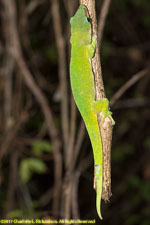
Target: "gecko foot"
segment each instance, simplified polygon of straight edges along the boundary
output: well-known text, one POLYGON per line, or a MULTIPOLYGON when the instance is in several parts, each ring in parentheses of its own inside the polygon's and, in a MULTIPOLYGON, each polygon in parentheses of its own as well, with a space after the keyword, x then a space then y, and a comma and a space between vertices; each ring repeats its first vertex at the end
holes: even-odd
POLYGON ((109 117, 112 121, 113 126, 115 123, 115 122, 112 117, 112 113, 109 109, 109 102, 107 98, 103 98, 97 101, 95 101, 94 106, 94 110, 97 114, 98 113, 102 112, 103 117, 102 119, 102 123, 104 123, 106 117, 109 117))

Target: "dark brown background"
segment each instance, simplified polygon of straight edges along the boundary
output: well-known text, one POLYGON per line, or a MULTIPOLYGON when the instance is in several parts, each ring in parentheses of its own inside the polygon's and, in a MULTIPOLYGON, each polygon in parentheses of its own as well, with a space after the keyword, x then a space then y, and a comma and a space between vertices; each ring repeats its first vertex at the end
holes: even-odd
POLYGON ((0 139, 0 218, 49 218, 96 219, 97 224, 118 225, 150 225, 150 112, 150 75, 149 71, 150 63, 150 0, 96 1, 97 20, 101 21, 105 12, 104 4, 108 3, 108 13, 104 25, 100 52, 106 96, 111 100, 111 108, 116 124, 113 131, 112 156, 112 196, 108 204, 102 203, 102 212, 104 220, 99 222, 95 204, 95 192, 93 188, 93 157, 90 142, 79 113, 72 98, 69 79, 70 43, 70 27, 69 20, 74 13, 78 6, 78 1, 68 0, 27 0, 0 0, 0 139))

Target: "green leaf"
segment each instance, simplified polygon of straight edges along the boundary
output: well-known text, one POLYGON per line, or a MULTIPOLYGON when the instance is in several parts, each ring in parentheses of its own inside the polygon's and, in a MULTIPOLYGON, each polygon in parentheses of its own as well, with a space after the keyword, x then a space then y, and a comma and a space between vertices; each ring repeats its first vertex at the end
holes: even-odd
POLYGON ((21 180, 23 183, 27 183, 30 179, 32 175, 32 171, 30 169, 29 162, 28 164, 28 159, 23 159, 20 164, 20 171, 19 169, 21 180))
POLYGON ((42 153, 44 152, 48 152, 49 153, 53 151, 52 146, 48 141, 41 140, 37 140, 39 141, 34 142, 32 146, 32 150, 35 154, 40 155, 44 154, 42 153))
POLYGON ((30 182, 29 181, 31 178, 33 173, 36 173, 41 174, 45 172, 47 168, 45 164, 42 160, 34 158, 27 158, 22 160, 20 166, 20 171, 19 169, 20 173, 21 181, 24 183, 30 182))
POLYGON ((31 171, 34 172, 39 173, 40 174, 45 172, 47 168, 45 164, 42 160, 33 158, 29 158, 31 159, 28 159, 29 166, 31 171))

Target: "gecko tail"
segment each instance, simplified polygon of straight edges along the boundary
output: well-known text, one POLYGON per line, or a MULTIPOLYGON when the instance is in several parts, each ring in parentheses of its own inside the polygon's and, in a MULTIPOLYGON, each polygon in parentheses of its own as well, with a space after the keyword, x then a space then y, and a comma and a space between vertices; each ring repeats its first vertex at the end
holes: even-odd
POLYGON ((102 188, 102 176, 101 176, 97 178, 96 181, 96 193, 97 191, 96 196, 96 206, 98 215, 102 221, 103 218, 101 212, 101 202, 102 188))
POLYGON ((86 127, 88 131, 92 145, 94 157, 94 164, 96 180, 96 201, 96 207, 99 218, 102 219, 101 210, 101 202, 102 188, 102 184, 103 170, 102 172, 103 166, 102 168, 103 163, 103 159, 102 146, 100 133, 97 121, 97 114, 95 114, 92 112, 88 118, 88 119, 89 120, 85 121, 86 127))

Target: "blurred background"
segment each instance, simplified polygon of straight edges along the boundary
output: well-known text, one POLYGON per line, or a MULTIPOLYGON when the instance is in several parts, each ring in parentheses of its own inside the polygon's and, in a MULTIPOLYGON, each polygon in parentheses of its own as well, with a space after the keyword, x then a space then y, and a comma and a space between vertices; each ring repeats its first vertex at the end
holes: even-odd
MULTIPOLYGON (((102 213, 104 220, 100 221, 96 213, 95 194, 93 187, 93 156, 90 141, 79 113, 76 107, 71 93, 69 77, 70 47, 70 25, 69 20, 74 14, 80 2, 72 0, 0 0, 0 139, 0 218, 16 218, 20 219, 31 218, 49 218, 53 219, 64 218, 80 219, 84 220, 95 219, 97 224, 118 225, 150 225, 150 71, 150 0, 118 0, 108 1, 108 11, 103 32, 103 36, 99 33, 99 38, 102 36, 100 52, 104 83, 106 95, 111 100, 111 109, 116 124, 113 129, 112 152, 112 196, 106 205, 102 200, 102 213)), ((101 22, 103 7, 107 0, 101 1, 97 0, 96 5, 97 20, 101 22)))

